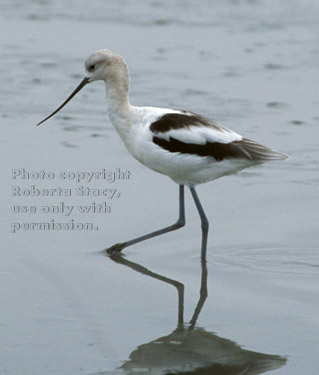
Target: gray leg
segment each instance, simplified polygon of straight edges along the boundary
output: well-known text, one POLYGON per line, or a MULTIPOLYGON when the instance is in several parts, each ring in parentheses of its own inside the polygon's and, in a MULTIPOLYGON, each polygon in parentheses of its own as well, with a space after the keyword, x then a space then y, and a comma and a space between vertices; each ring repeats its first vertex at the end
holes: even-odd
POLYGON ((127 247, 134 244, 154 237, 171 231, 179 229, 185 225, 185 219, 184 196, 184 185, 179 185, 179 216, 178 220, 174 224, 159 230, 150 233, 136 238, 122 243, 118 243, 107 249, 106 250, 108 254, 112 254, 118 252, 127 247))
POLYGON ((194 187, 190 187, 190 190, 192 195, 199 214, 201 220, 202 236, 201 259, 206 259, 207 241, 208 231, 209 227, 209 223, 201 204, 195 189, 194 187))

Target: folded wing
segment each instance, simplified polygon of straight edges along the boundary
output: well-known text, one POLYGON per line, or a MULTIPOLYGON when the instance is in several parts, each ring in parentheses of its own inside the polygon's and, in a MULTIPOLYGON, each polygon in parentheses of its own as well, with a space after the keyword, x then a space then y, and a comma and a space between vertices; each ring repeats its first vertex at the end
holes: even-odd
POLYGON ((254 141, 244 138, 238 134, 228 129, 223 127, 211 120, 196 114, 189 112, 183 112, 179 113, 166 113, 150 125, 150 129, 153 135, 153 143, 166 150, 172 153, 191 154, 203 157, 212 157, 217 161, 221 161, 227 159, 242 159, 256 163, 286 159, 288 159, 288 156, 254 141))

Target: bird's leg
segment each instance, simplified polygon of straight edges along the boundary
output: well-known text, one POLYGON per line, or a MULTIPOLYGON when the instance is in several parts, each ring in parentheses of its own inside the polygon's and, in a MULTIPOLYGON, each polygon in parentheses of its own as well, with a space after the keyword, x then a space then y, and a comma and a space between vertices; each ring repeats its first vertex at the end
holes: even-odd
POLYGON ((176 230, 184 226, 186 221, 185 220, 184 189, 184 185, 179 185, 179 216, 178 220, 174 224, 156 231, 150 233, 136 238, 122 243, 118 243, 105 250, 108 254, 112 254, 118 252, 127 247, 134 244, 151 238, 171 231, 176 230))
POLYGON ((202 236, 201 256, 202 260, 206 260, 207 241, 209 225, 209 223, 201 204, 195 189, 194 187, 190 187, 190 190, 194 200, 197 209, 201 220, 202 236))

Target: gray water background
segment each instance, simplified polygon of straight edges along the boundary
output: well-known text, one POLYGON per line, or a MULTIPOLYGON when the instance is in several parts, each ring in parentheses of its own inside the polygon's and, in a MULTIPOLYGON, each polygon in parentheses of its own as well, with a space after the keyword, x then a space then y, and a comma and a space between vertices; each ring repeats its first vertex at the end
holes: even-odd
MULTIPOLYGON (((237 132, 290 155, 291 161, 269 164, 198 187, 198 192, 211 224, 208 249, 208 297, 197 322, 198 326, 221 337, 235 342, 246 350, 288 357, 286 365, 273 372, 277 374, 317 374, 319 370, 318 344, 319 320, 318 201, 319 7, 316 1, 252 1, 60 1, 9 1, 1 0, 1 90, 1 239, 0 374, 118 374, 118 369, 137 347, 173 331, 177 323, 177 296, 174 288, 115 263, 101 253, 105 247, 171 223, 177 218, 178 188, 172 181, 144 168, 128 154, 107 117, 103 84, 99 82, 86 87, 59 115, 40 127, 34 125, 58 106, 83 78, 83 60, 96 49, 109 48, 126 58, 131 74, 131 102, 135 104, 188 109, 212 118, 237 132), (93 171, 122 169, 131 171, 131 179, 107 184, 97 180, 90 187, 119 189, 121 197, 110 202, 112 213, 79 215, 12 214, 12 205, 56 205, 63 201, 73 205, 106 201, 95 197, 12 197, 12 186, 48 188, 52 187, 75 188, 75 182, 12 180, 12 168, 30 171, 93 171), (93 231, 9 231, 12 222, 44 222, 50 219, 63 222, 70 220, 92 222, 100 228, 93 231)), ((201 234, 198 216, 188 191, 186 201, 187 226, 178 231, 125 250, 126 258, 155 272, 183 283, 185 287, 185 320, 190 319, 198 300, 201 272, 199 255, 201 234)))

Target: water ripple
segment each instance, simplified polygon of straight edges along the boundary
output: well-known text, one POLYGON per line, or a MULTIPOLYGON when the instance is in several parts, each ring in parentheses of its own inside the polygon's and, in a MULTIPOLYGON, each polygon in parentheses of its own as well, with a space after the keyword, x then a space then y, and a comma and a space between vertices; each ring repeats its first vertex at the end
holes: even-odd
POLYGON ((245 246, 225 248, 218 253, 217 258, 219 263, 232 266, 236 268, 248 268, 248 269, 274 273, 296 274, 311 275, 319 275, 319 250, 316 248, 280 246, 262 245, 257 246, 245 246))

